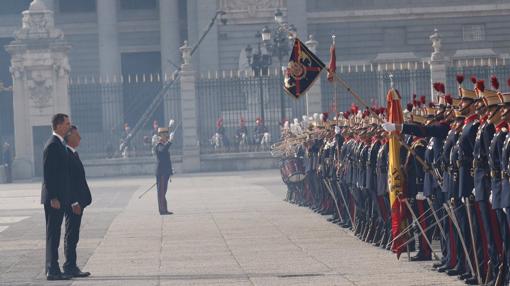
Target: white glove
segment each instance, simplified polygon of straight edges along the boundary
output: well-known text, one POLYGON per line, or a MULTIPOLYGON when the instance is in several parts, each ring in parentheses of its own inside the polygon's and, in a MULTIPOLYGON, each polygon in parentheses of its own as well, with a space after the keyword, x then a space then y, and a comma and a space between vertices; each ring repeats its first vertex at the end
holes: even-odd
POLYGON ((463 197, 461 197, 461 201, 464 205, 465 203, 465 198, 463 197))
POLYGON ((381 126, 385 131, 390 132, 395 131, 396 129, 396 124, 388 122, 385 122, 381 124, 381 126))
POLYGON ((168 127, 172 127, 173 126, 175 121, 172 119, 169 121, 169 123, 168 127))
POLYGON ((335 134, 340 134, 341 129, 340 128, 339 126, 335 126, 335 134))
POLYGON ((172 142, 174 137, 174 132, 171 132, 169 136, 169 141, 172 142))
POLYGON ((493 201, 492 198, 493 200, 492 191, 489 197, 489 201, 492 205, 493 201))

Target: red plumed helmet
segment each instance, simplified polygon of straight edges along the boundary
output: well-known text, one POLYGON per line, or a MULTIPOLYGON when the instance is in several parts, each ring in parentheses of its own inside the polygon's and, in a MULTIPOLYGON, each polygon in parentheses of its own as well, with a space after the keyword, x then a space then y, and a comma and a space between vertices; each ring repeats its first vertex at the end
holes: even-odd
POLYGON ((415 94, 413 94, 412 99, 413 97, 413 102, 417 97, 417 95, 415 94))
POLYGON ((412 112, 413 108, 413 104, 412 103, 408 103, 406 106, 406 108, 408 112, 412 112))
POLYGON ((475 84, 477 83, 477 79, 476 76, 472 75, 471 77, 471 81, 474 85, 475 84))
POLYGON ((386 108, 382 107, 380 109, 380 114, 384 114, 386 112, 386 108))
POLYGON ((463 82, 464 80, 464 75, 462 74, 457 74, 456 76, 456 80, 460 86, 463 82))
POLYGON ((448 94, 444 96, 446 97, 444 98, 446 103, 451 105, 452 103, 453 105, 453 99, 451 95, 452 94, 448 94))
POLYGON ((370 111, 371 110, 367 109, 363 112, 362 117, 363 118, 365 118, 370 115, 370 111))
POLYGON ((426 97, 424 96, 420 96, 420 103, 424 105, 425 103, 426 105, 426 97))
POLYGON ((348 119, 350 115, 350 113, 351 112, 347 111, 343 113, 343 117, 346 119, 348 119))
POLYGON ((485 88, 485 85, 484 80, 478 80, 476 83, 476 87, 480 92, 484 92, 485 88))
POLYGON ((323 120, 324 122, 328 120, 329 114, 328 112, 324 112, 322 113, 323 117, 323 120))
POLYGON ((438 82, 436 82, 432 84, 432 87, 434 87, 434 90, 438 92, 439 92, 439 87, 440 83, 438 82))
POLYGON ((444 83, 440 83, 440 84, 439 88, 441 93, 445 94, 445 84, 444 83))
POLYGON ((435 106, 436 105, 432 102, 429 102, 428 107, 430 108, 434 108, 435 106))
POLYGON ((494 75, 492 75, 491 80, 491 85, 495 90, 499 90, 499 82, 496 76, 494 75))

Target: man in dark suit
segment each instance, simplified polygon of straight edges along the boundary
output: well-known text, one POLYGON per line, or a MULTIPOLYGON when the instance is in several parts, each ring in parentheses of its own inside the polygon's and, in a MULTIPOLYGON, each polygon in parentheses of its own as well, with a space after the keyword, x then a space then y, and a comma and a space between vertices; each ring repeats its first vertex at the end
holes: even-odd
POLYGON ((65 207, 69 205, 69 177, 68 154, 63 138, 70 128, 71 123, 68 115, 59 113, 54 115, 52 119, 52 127, 53 133, 46 144, 43 153, 43 181, 41 193, 41 202, 44 206, 46 226, 46 261, 45 266, 46 276, 48 280, 67 280, 72 277, 61 272, 58 261, 58 249, 60 241, 61 229, 65 207))
POLYGON ((81 137, 77 127, 73 125, 64 138, 66 143, 69 154, 70 191, 70 206, 64 207, 65 217, 65 227, 64 252, 66 260, 63 265, 64 273, 74 277, 86 277, 91 274, 88 272, 82 272, 78 267, 76 263, 76 249, 79 239, 80 226, 83 214, 84 208, 90 204, 92 200, 90 190, 86 180, 85 171, 76 149, 80 145, 81 137))

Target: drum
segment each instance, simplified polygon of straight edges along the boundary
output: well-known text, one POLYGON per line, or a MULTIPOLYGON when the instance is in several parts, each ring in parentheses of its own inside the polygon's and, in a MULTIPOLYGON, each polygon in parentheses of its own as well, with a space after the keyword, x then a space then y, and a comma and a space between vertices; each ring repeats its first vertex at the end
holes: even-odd
POLYGON ((288 158, 283 161, 282 171, 282 175, 286 176, 287 180, 292 183, 301 182, 305 177, 305 170, 303 162, 303 160, 299 158, 288 158))

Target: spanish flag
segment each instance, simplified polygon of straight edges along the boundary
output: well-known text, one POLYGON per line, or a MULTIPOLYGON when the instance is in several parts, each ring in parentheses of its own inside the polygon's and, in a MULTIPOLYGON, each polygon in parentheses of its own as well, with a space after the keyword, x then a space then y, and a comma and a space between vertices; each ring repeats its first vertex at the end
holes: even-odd
MULTIPOLYGON (((400 202, 400 198, 404 195, 404 182, 403 173, 401 167, 400 148, 401 148, 399 139, 400 133, 399 131, 394 131, 389 134, 388 175, 388 185, 390 193, 390 198, 392 225, 392 237, 394 238, 398 236, 406 226, 406 220, 404 220, 405 209, 405 205, 400 202)), ((391 88, 388 92, 387 97, 387 122, 398 124, 403 124, 403 114, 401 104, 401 97, 396 89, 391 88)), ((407 240, 406 236, 403 236, 393 242, 392 251, 396 253, 398 259, 401 253, 406 249, 402 244, 407 240)))
POLYGON ((325 66, 323 62, 312 52, 297 38, 294 41, 292 52, 289 61, 284 80, 284 89, 288 94, 297 98, 309 89, 318 77, 325 66))

